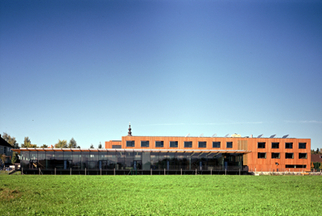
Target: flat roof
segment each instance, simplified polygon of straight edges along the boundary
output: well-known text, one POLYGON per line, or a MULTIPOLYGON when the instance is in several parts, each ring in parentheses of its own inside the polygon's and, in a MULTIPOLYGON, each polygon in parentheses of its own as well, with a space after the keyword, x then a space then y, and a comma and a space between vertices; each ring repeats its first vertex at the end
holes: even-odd
POLYGON ((70 148, 22 148, 18 149, 13 149, 13 151, 20 153, 20 152, 27 151, 47 151, 68 152, 118 152, 160 152, 181 153, 188 153, 192 152, 201 153, 239 153, 244 154, 249 153, 252 151, 244 150, 219 150, 221 149, 215 150, 211 150, 191 149, 90 149, 70 148))

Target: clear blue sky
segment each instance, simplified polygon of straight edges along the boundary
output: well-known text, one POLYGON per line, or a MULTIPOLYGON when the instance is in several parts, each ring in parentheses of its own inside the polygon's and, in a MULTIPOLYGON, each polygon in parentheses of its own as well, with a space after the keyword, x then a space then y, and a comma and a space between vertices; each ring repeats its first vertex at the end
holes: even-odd
POLYGON ((238 133, 244 136, 264 134, 264 138, 276 133, 278 138, 286 134, 298 138, 312 138, 312 148, 322 148, 322 1, 154 1, 25 1, 5 0, 0 2, 0 131, 14 136, 21 145, 25 136, 29 136, 33 144, 56 144, 59 138, 69 140, 73 137, 82 148, 89 148, 92 143, 96 148, 100 142, 117 139, 127 134, 128 123, 132 123, 133 135, 145 135, 184 136, 189 133, 193 136, 208 136, 238 133))

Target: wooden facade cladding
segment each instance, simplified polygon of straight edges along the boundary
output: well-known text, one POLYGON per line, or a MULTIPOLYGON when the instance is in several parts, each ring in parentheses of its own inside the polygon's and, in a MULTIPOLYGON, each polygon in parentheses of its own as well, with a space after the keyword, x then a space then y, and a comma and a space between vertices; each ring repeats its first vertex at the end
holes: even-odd
POLYGON ((120 141, 105 141, 105 149, 111 149, 116 146, 118 146, 122 149, 143 149, 158 150, 158 149, 184 150, 189 151, 189 149, 194 150, 225 150, 229 151, 236 150, 243 150, 247 152, 243 156, 243 165, 248 166, 249 171, 269 172, 270 171, 310 171, 310 167, 311 155, 310 151, 311 147, 311 139, 281 138, 257 138, 235 137, 183 137, 161 136, 124 136, 120 141), (149 141, 149 147, 141 147, 141 141, 149 141), (170 147, 170 141, 178 141, 178 147, 170 147), (156 141, 163 141, 163 147, 156 147, 155 145, 156 141), (134 141, 134 146, 130 147, 126 146, 127 141, 134 141), (220 142, 220 148, 214 148, 213 146, 213 142, 220 142), (188 148, 184 146, 184 142, 192 142, 192 146, 188 148), (206 142, 206 146, 202 148, 198 146, 199 142, 206 142), (265 148, 258 148, 258 143, 265 143, 265 148), (279 153, 279 158, 272 158, 272 153, 279 153), (286 153, 293 153, 293 158, 286 158, 286 153), (305 143, 305 149, 299 148, 299 143, 305 143), (306 158, 300 158, 298 153, 302 153, 306 154, 306 158), (227 142, 232 142, 232 148, 227 148, 227 142), (286 143, 292 143, 292 148, 286 148, 286 143), (260 155, 261 157, 265 154, 265 158, 259 158, 259 153, 265 153, 260 155), (272 143, 276 146, 279 148, 272 148, 272 143))

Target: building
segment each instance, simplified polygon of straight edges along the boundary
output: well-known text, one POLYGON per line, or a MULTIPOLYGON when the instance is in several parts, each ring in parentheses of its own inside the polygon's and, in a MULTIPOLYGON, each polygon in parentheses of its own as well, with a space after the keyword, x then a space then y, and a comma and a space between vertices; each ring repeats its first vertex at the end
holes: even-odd
MULTIPOLYGON (((8 143, 1 137, 1 133, 0 135, 0 155, 5 155, 6 157, 5 163, 7 164, 11 163, 12 151, 13 147, 8 143)), ((1 160, 0 163, 1 165, 1 160)))
POLYGON ((311 158, 310 151, 311 143, 310 139, 280 138, 253 138, 237 136, 229 137, 192 137, 148 136, 132 136, 131 127, 129 127, 129 131, 127 136, 123 136, 121 140, 105 141, 105 149, 71 149, 29 148, 14 150, 21 153, 21 165, 25 173, 38 173, 40 168, 43 173, 74 174, 72 173, 105 174, 129 174, 134 171, 140 174, 194 174, 198 173, 203 174, 221 174, 225 173, 232 174, 251 172, 267 172, 288 171, 293 172, 306 171, 310 171, 310 164, 311 158))

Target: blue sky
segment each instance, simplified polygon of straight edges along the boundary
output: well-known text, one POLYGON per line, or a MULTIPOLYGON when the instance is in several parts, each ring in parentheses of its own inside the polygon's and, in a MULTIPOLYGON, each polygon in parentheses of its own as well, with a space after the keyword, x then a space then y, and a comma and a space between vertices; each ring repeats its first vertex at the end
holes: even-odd
POLYGON ((26 135, 37 145, 57 143, 58 139, 69 140, 73 137, 82 148, 88 148, 92 144, 96 147, 101 142, 118 139, 127 134, 128 123, 132 124, 133 135, 145 135, 184 136, 189 133, 193 136, 208 136, 238 133, 244 136, 264 134, 264 138, 276 133, 278 138, 286 134, 298 138, 311 138, 313 148, 322 148, 322 2, 318 1, 38 1, 5 1, 0 1, 0 131, 15 137, 20 144, 26 135))

